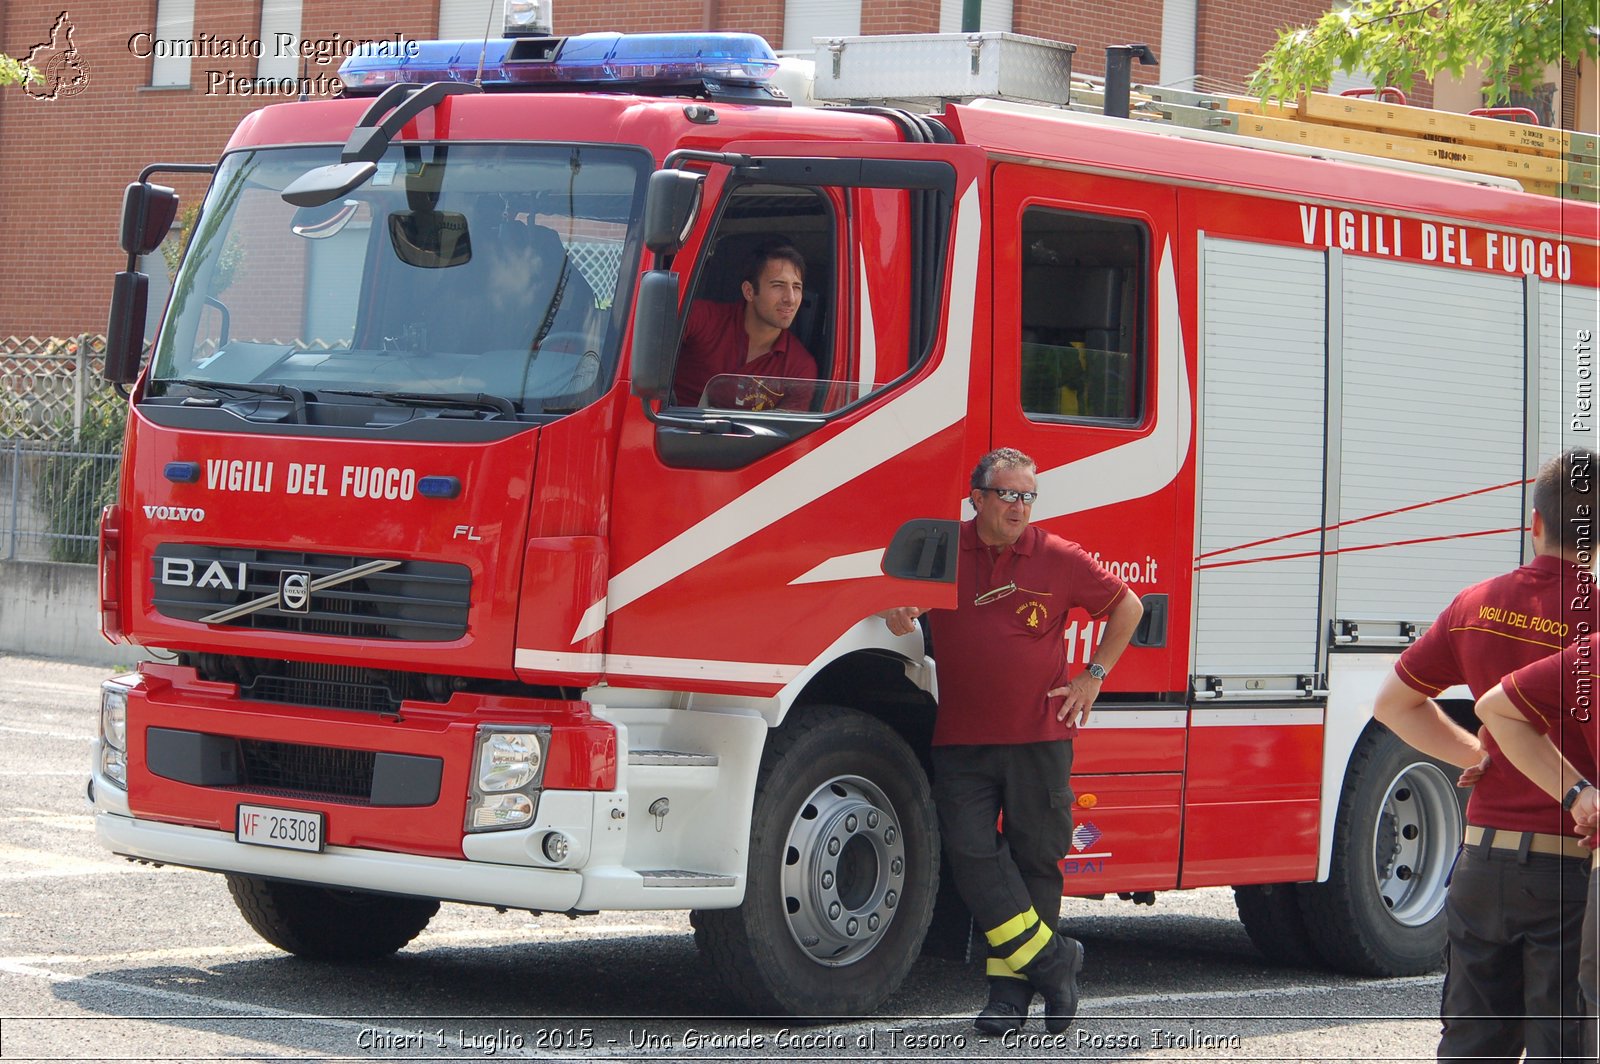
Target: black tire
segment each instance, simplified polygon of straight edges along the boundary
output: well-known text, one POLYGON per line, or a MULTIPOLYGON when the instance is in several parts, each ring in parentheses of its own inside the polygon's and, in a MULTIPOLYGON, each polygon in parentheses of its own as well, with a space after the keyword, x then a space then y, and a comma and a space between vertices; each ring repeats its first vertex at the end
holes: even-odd
POLYGON ((739 908, 692 912, 696 943, 728 988, 746 1007, 759 1014, 826 1017, 870 1014, 899 987, 920 952, 932 913, 938 880, 939 837, 926 774, 908 745, 887 725, 858 711, 817 705, 793 711, 801 715, 772 736, 763 755, 754 802, 745 900, 739 908))
POLYGON ((266 941, 299 957, 325 961, 364 961, 389 956, 407 944, 425 928, 440 906, 438 900, 375 894, 311 886, 237 874, 226 874, 227 886, 244 920, 266 941))
POLYGON ((1413 975, 1436 970, 1443 964, 1446 929, 1443 908, 1447 883, 1462 837, 1462 795, 1453 784, 1460 771, 1418 753, 1381 726, 1374 724, 1356 745, 1349 764, 1337 814, 1329 881, 1299 886, 1298 891, 1309 935, 1316 950, 1330 967, 1354 974, 1373 976, 1413 975))
POLYGON ((1240 919, 1253 944, 1271 964, 1287 967, 1322 967, 1322 960, 1315 948, 1308 931, 1299 896, 1299 884, 1280 883, 1234 886, 1235 901, 1240 919))

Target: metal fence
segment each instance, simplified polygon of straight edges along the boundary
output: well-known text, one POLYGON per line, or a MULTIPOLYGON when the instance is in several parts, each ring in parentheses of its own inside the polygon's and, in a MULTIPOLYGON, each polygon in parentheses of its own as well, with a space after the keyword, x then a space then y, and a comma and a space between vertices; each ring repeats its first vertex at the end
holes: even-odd
POLYGON ((121 454, 121 441, 85 441, 76 445, 0 437, 0 528, 4 535, 4 560, 93 563, 96 559, 100 511, 115 491, 121 454))
POLYGON ((104 336, 85 334, 73 337, 7 337, 0 340, 0 559, 93 563, 96 556, 100 509, 115 493, 122 442, 123 403, 102 383, 104 336))
POLYGON ((105 336, 84 334, 72 337, 0 337, 0 436, 46 440, 81 439, 88 406, 105 387, 101 375, 104 363, 105 336))

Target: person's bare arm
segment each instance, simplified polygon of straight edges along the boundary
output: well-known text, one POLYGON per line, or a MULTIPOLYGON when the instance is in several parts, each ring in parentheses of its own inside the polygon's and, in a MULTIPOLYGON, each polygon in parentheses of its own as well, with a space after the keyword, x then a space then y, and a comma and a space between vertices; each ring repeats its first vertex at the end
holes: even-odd
POLYGON ((899 607, 883 611, 879 614, 884 620, 891 633, 897 636, 903 636, 911 634, 916 628, 915 619, 928 611, 924 608, 916 607, 899 607))
MULTIPOLYGON (((1109 672, 1127 647, 1143 615, 1143 604, 1131 590, 1126 590, 1112 608, 1099 644, 1089 662, 1098 664, 1109 672)), ((1070 725, 1083 726, 1101 689, 1101 682, 1084 669, 1065 686, 1048 691, 1048 697, 1063 697, 1064 701, 1056 717, 1070 725)))
POLYGON ((1487 756, 1478 738, 1451 719, 1435 701, 1405 683, 1396 672, 1391 671, 1382 681, 1374 706, 1374 716, 1403 741, 1420 752, 1470 771, 1481 766, 1487 756))
POLYGON ((1533 783, 1557 801, 1562 800, 1570 789, 1583 775, 1567 761, 1551 740, 1528 720, 1505 692, 1503 685, 1498 685, 1477 702, 1476 712, 1494 737, 1506 759, 1533 783))

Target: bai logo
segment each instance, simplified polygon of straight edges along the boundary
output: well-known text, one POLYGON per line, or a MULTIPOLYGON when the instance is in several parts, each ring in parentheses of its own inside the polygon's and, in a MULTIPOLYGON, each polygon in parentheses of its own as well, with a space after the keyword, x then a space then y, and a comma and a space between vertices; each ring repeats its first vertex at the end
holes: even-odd
POLYGON ((189 522, 204 522, 206 514, 204 508, 195 508, 175 507, 145 504, 142 508, 147 519, 154 520, 189 522))
POLYGON ((247 566, 241 562, 210 561, 202 571, 195 560, 175 557, 158 558, 160 565, 159 578, 161 585, 206 588, 219 588, 231 591, 241 591, 247 588, 247 566))
POLYGON ((67 11, 62 11, 51 29, 49 39, 33 46, 26 59, 27 64, 41 75, 41 79, 24 83, 24 91, 35 100, 49 101, 76 96, 86 89, 89 81, 86 63, 72 41, 74 27, 67 11))

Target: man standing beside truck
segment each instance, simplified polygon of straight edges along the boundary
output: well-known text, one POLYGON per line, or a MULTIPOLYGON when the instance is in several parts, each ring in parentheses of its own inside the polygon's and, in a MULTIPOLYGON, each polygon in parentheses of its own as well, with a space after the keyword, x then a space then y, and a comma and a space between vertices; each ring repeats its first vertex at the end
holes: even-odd
MULTIPOLYGON (((1595 454, 1575 448, 1545 463, 1533 483, 1531 529, 1534 559, 1513 571, 1464 589, 1418 641, 1406 649, 1378 692, 1374 715, 1404 741, 1425 754, 1478 773, 1467 808, 1464 845, 1451 877, 1446 900, 1448 955, 1441 1007, 1440 1060, 1515 1059, 1526 1049, 1528 1059, 1562 1059, 1580 1052, 1582 1007, 1575 986, 1589 853, 1577 844, 1572 819, 1501 755, 1492 736, 1480 739, 1452 720, 1433 699, 1448 687, 1465 684, 1478 699, 1512 671, 1559 650, 1582 633, 1596 630, 1592 597, 1575 594, 1589 578, 1578 556, 1594 544, 1579 537, 1585 506, 1592 515, 1595 454), (1524 905, 1504 905, 1503 898, 1523 898, 1524 905)), ((1579 748, 1568 751, 1582 771, 1594 775, 1593 755, 1579 748)))
MULTIPOLYGON (((1594 694, 1600 660, 1600 634, 1593 634, 1560 652, 1510 674, 1478 702, 1476 711, 1513 765, 1540 784, 1543 790, 1572 815, 1580 830, 1590 834, 1585 845, 1595 846, 1594 832, 1600 828, 1600 790, 1561 753, 1570 735, 1578 733, 1578 743, 1593 756, 1600 755, 1600 722, 1594 710, 1594 694), (1564 739, 1559 747, 1551 735, 1564 739)), ((1582 932, 1578 981, 1587 1005, 1584 1060, 1596 1060, 1595 1009, 1600 1000, 1600 878, 1592 870, 1582 932)), ((1591 862, 1600 864, 1600 850, 1591 862)))
MULTIPOLYGON (((1073 795, 1069 784, 1074 737, 1084 724, 1107 676, 1132 638, 1144 609, 1136 596, 1078 545, 1028 524, 1037 491, 1033 459, 1009 447, 985 454, 972 474, 970 499, 976 516, 961 526, 956 608, 928 613, 936 654, 940 702, 933 741, 934 791, 944 847, 958 890, 988 942, 989 1001, 974 1023, 985 1034, 1000 1035, 1023 1027, 1034 991, 1043 995, 1046 1028, 1053 1034, 1068 1030, 1076 1014, 1083 945, 1055 933, 1063 887, 1059 862, 1071 843, 1073 795), (1066 615, 1076 606, 1107 619, 1103 637, 1086 667, 1072 678, 1063 635, 1066 615), (995 825, 1003 813, 1004 834, 995 825)), ((884 615, 896 635, 910 634, 922 609, 904 607, 884 615)))

